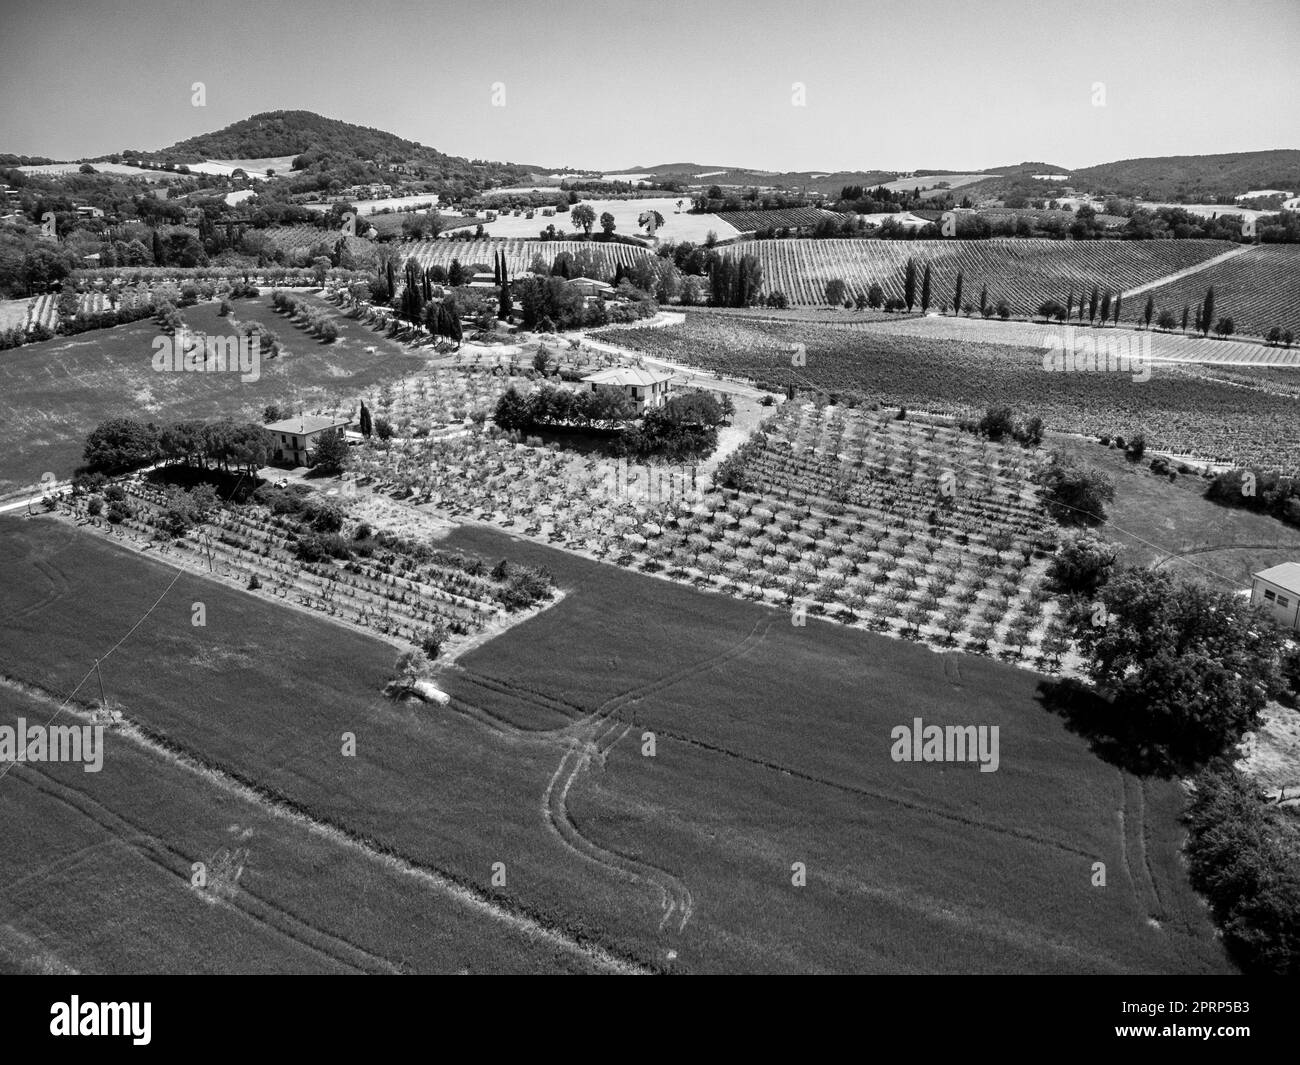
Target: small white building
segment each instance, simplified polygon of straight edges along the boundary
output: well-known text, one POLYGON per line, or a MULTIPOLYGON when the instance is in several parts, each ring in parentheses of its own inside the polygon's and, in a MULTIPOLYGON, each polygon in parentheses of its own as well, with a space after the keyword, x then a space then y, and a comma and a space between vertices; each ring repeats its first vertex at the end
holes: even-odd
POLYGON ((1262 607, 1268 615, 1280 625, 1295 631, 1300 631, 1300 563, 1289 562, 1252 574, 1251 605, 1262 607))
POLYGON ((609 299, 617 295, 617 290, 608 283, 591 278, 577 277, 566 281, 567 286, 576 291, 585 298, 597 297, 603 299, 609 299))
POLYGON ((582 378, 582 383, 589 386, 593 392, 602 387, 619 387, 635 405, 638 415, 649 409, 658 408, 667 402, 672 375, 666 372, 638 367, 613 367, 589 374, 582 378))
POLYGON ((291 418, 267 424, 263 427, 270 437, 270 450, 273 461, 291 463, 296 466, 310 465, 312 454, 320 434, 328 430, 345 430, 351 421, 328 416, 310 415, 291 418))

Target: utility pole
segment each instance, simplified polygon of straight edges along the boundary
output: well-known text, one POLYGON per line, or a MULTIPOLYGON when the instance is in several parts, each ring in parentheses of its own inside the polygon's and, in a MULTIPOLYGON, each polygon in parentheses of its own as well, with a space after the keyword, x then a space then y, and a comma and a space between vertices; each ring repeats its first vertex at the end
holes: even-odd
POLYGON ((95 659, 95 670, 99 685, 101 700, 101 709, 107 711, 107 703, 103 685, 102 676, 100 669, 100 659, 95 659))

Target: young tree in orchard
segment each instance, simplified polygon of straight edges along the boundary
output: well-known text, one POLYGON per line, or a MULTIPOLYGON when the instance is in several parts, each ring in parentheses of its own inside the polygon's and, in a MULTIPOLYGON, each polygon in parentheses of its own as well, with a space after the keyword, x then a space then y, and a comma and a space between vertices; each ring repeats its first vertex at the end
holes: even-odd
POLYGON ((589 238, 596 221, 594 209, 587 203, 578 203, 570 210, 570 217, 573 224, 583 230, 584 236, 589 238))

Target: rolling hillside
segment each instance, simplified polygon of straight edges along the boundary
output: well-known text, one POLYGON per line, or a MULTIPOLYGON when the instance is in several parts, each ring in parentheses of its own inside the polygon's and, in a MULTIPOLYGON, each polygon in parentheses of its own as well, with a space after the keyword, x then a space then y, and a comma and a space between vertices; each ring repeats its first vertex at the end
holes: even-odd
POLYGON ((1220 254, 1232 246, 1223 242, 1202 240, 1072 242, 1037 239, 874 241, 829 239, 750 242, 728 249, 728 254, 756 254, 763 268, 764 293, 780 289, 794 305, 825 305, 825 283, 836 278, 844 280, 851 297, 879 282, 886 296, 902 297, 905 263, 914 257, 921 271, 928 262, 932 269, 932 308, 936 309, 953 299, 953 288, 959 269, 964 273, 963 303, 978 304, 981 287, 987 285, 990 303, 1006 300, 1015 315, 1031 315, 1045 298, 1065 299, 1072 285, 1077 294, 1094 286, 1124 290, 1157 280, 1220 254))
POLYGON ((1123 318, 1135 321, 1142 312, 1148 295, 1154 302, 1156 315, 1167 310, 1180 317, 1184 305, 1192 308, 1192 317, 1210 285, 1215 289, 1215 317, 1232 317, 1237 334, 1264 336, 1274 326, 1300 334, 1300 245, 1268 244, 1254 247, 1214 265, 1152 289, 1125 305, 1123 318))

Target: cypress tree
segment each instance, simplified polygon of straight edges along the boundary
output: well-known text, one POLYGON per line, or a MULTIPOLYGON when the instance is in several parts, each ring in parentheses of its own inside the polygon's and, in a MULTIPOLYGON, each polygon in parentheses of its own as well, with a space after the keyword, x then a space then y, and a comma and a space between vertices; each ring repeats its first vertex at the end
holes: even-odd
POLYGON ((360 431, 364 437, 369 438, 372 434, 372 420, 370 412, 363 399, 361 403, 359 422, 359 427, 360 431))
POLYGON ((908 311, 912 310, 915 304, 916 288, 916 266, 914 258, 909 258, 905 266, 904 279, 904 300, 908 311))
POLYGON ((931 296, 931 265, 927 263, 924 270, 921 288, 921 308, 923 313, 927 312, 930 304, 931 296))
POLYGON ((1203 304, 1201 328, 1203 334, 1207 334, 1212 327, 1215 301, 1214 289, 1211 285, 1207 290, 1203 304))
POLYGON ((1113 314, 1114 324, 1119 325, 1122 297, 1122 293, 1116 293, 1113 314))
POLYGON ((953 307, 955 315, 959 316, 961 312, 964 277, 962 270, 959 269, 954 288, 953 307))
POLYGON ((500 284, 500 288, 498 317, 502 319, 509 319, 512 315, 512 302, 509 282, 503 277, 500 284))

